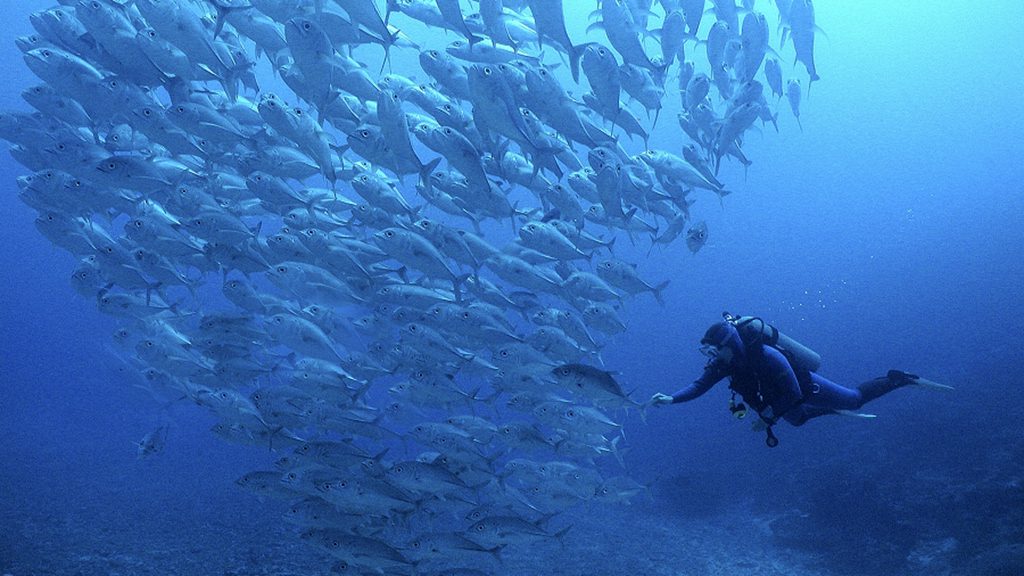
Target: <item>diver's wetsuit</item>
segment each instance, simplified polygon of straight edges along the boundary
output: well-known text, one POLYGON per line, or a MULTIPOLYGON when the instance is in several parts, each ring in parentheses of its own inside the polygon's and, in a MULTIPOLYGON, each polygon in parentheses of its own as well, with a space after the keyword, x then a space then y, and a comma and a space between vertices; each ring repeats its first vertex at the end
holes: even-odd
POLYGON ((854 389, 839 385, 813 372, 806 372, 799 378, 787 359, 780 351, 770 346, 759 346, 760 351, 748 352, 735 327, 725 321, 710 328, 708 333, 715 335, 715 345, 731 347, 734 356, 727 362, 719 357, 708 364, 698 379, 673 395, 673 403, 687 402, 703 394, 725 377, 730 377, 730 389, 741 395, 744 401, 760 414, 770 405, 774 418, 782 418, 795 426, 800 426, 811 418, 841 410, 856 410, 867 402, 910 382, 902 372, 892 371, 888 376, 871 380, 854 389))

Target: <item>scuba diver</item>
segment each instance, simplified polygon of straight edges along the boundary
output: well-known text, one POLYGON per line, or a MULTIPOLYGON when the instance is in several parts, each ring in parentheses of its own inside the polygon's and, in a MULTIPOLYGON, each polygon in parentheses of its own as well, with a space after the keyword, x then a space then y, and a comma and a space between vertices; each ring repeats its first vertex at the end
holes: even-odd
POLYGON ((945 389, 953 388, 898 370, 890 370, 885 376, 867 381, 852 389, 837 384, 816 373, 821 361, 818 354, 781 333, 758 317, 737 317, 724 312, 724 320, 710 326, 701 340, 701 352, 709 358, 702 374, 696 381, 672 395, 655 393, 649 402, 656 406, 690 401, 700 396, 725 377, 729 377, 732 394, 729 407, 735 417, 745 418, 748 404, 757 412, 767 431, 766 443, 772 448, 779 443, 771 428, 781 419, 799 427, 812 418, 830 414, 845 414, 866 417, 872 416, 853 412, 868 402, 906 385, 922 385, 945 389), (743 402, 736 403, 736 394, 741 396, 743 402))

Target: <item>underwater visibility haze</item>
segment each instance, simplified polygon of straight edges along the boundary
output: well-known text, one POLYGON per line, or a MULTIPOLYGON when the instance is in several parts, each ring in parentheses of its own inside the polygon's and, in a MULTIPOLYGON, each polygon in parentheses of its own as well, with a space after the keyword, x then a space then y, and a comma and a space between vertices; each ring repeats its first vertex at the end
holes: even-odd
POLYGON ((27 0, 7 3, 0 35, 0 138, 11 143, 0 169, 0 575, 487 575, 1024 575, 1024 435, 1018 412, 1022 401, 1024 262, 1024 5, 1014 1, 658 0, 27 0), (854 410, 833 409, 797 427, 718 384, 696 399, 660 407, 650 399, 684 389, 727 352, 700 340, 725 312, 758 317, 821 356, 816 373, 849 389, 898 369, 954 389, 907 385, 854 410))

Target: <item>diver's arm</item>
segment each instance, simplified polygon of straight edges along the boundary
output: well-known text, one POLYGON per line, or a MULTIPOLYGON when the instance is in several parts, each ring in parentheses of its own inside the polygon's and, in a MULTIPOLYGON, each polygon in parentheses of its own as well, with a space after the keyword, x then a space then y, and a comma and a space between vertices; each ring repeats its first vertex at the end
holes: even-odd
POLYGON ((671 396, 673 404, 690 401, 702 395, 712 388, 716 383, 724 378, 728 375, 728 367, 725 363, 719 362, 712 362, 705 367, 701 376, 691 384, 680 390, 671 396))
POLYGON ((767 361, 767 376, 770 383, 771 396, 769 402, 770 412, 761 416, 767 421, 777 419, 802 401, 803 397, 798 379, 792 367, 783 354, 771 347, 765 347, 764 354, 767 361))

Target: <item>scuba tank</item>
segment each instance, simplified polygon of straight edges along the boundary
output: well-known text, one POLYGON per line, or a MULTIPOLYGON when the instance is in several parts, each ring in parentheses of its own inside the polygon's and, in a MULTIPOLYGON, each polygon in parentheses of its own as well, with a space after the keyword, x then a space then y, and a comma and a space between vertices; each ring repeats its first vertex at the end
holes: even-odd
POLYGON ((793 365, 793 369, 811 372, 818 370, 821 364, 821 358, 819 354, 782 333, 776 328, 768 324, 761 318, 749 316, 734 316, 727 312, 723 312, 723 318, 735 327, 745 343, 759 343, 771 346, 780 350, 793 365))

